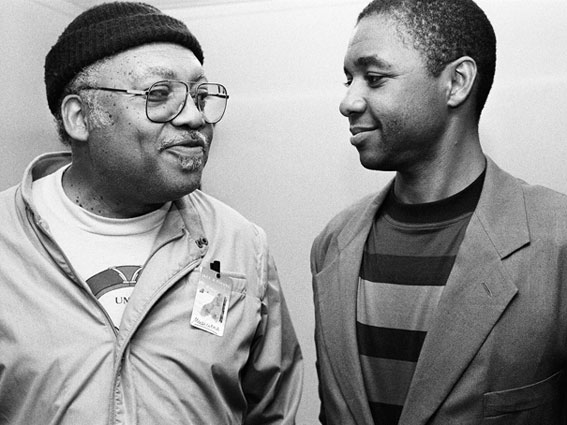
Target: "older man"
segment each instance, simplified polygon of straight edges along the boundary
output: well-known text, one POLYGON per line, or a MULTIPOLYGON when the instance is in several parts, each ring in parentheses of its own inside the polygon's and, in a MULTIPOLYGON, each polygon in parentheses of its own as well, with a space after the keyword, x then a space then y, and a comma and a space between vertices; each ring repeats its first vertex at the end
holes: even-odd
POLYGON ((312 259, 322 423, 342 425, 381 425, 566 424, 567 310, 567 197, 550 190, 529 185, 507 174, 482 153, 478 129, 479 119, 493 81, 496 60, 495 35, 488 18, 472 0, 374 0, 361 12, 343 62, 348 87, 339 111, 349 119, 352 145, 358 150, 364 168, 397 172, 389 186, 351 207, 333 219, 313 244, 312 259))
POLYGON ((301 393, 302 377, 301 354, 263 231, 228 207, 198 190, 216 123, 222 118, 229 97, 224 86, 206 81, 201 45, 183 23, 143 3, 113 2, 89 9, 70 23, 46 57, 45 78, 49 107, 57 120, 63 141, 69 144, 71 153, 46 154, 31 163, 21 184, 0 194, 0 253, 0 424, 21 425, 68 424, 293 424, 301 393))

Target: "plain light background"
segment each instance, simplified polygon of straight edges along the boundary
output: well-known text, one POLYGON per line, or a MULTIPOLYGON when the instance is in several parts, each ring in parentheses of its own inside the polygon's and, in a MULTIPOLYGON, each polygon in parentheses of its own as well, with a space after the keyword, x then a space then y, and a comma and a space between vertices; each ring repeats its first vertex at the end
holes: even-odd
MULTIPOLYGON (((333 215, 365 194, 377 191, 392 175, 364 170, 360 164, 356 150, 350 146, 347 120, 338 113, 338 105, 344 92, 342 66, 343 55, 357 15, 367 1, 353 0, 257 0, 224 5, 177 8, 165 11, 186 22, 204 46, 206 71, 210 80, 225 83, 231 96, 226 116, 217 128, 203 182, 204 190, 229 204, 266 230, 305 359, 305 384, 298 425, 315 424, 319 405, 316 388, 313 310, 309 262, 311 241, 333 215)), ((498 40, 498 63, 494 86, 481 120, 481 139, 486 152, 506 170, 532 183, 542 184, 567 193, 567 122, 565 118, 567 110, 567 3, 563 0, 478 0, 495 27, 498 40)), ((0 98, 0 190, 18 183, 28 162, 39 153, 61 149, 47 105, 43 83, 43 62, 47 52, 65 26, 81 11, 58 0, 4 0, 0 21, 0 74, 2 78, 2 94, 0 98)))

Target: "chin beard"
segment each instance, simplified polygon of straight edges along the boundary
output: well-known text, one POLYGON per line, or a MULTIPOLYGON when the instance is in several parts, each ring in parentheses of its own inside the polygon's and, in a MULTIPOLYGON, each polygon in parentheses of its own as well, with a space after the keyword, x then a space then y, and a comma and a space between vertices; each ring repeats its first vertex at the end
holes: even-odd
POLYGON ((203 169, 205 161, 203 156, 179 156, 178 159, 180 165, 183 170, 188 171, 199 171, 203 169))

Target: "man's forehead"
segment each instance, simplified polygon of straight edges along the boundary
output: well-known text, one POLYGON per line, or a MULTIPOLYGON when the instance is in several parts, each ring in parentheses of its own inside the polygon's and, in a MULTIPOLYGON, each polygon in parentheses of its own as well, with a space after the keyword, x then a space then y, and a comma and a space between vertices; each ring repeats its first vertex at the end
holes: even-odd
POLYGON ((392 63, 387 60, 388 52, 388 48, 384 43, 384 39, 366 36, 352 38, 345 53, 344 62, 345 67, 352 67, 362 69, 373 67, 388 70, 392 68, 392 63))
MULTIPOLYGON (((182 79, 183 76, 180 76, 178 71, 172 69, 172 68, 165 66, 155 65, 157 66, 150 66, 138 68, 132 73, 136 78, 143 79, 155 77, 166 79, 182 79)), ((205 78, 204 70, 201 67, 190 70, 183 70, 191 74, 191 80, 200 80, 205 78)))
POLYGON ((396 61, 404 52, 415 51, 413 44, 409 42, 410 37, 402 23, 399 22, 389 15, 380 14, 365 16, 355 27, 353 33, 349 42, 345 56, 345 63, 359 68, 377 67, 384 70, 392 69, 395 65, 396 61))
POLYGON ((127 76, 131 80, 141 80, 154 78, 165 79, 199 80, 204 78, 204 70, 200 62, 192 52, 184 47, 169 43, 158 43, 141 46, 119 53, 109 61, 112 67, 115 71, 127 76))
POLYGON ((388 70, 392 68, 392 64, 377 55, 368 55, 364 56, 357 56, 351 59, 354 66, 361 68, 367 68, 373 66, 383 69, 388 70))
POLYGON ((359 21, 354 28, 349 41, 349 48, 354 45, 369 38, 375 41, 391 41, 395 40, 407 44, 411 45, 411 30, 410 32, 401 18, 395 15, 386 13, 367 15, 359 21))

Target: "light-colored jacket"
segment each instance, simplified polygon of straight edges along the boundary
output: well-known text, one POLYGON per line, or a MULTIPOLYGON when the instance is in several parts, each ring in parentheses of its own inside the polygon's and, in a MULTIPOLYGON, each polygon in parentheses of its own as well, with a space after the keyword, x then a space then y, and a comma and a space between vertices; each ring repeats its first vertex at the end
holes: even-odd
MULTIPOLYGON (((567 197, 541 187, 528 185, 504 172, 489 159, 484 186, 477 208, 471 219, 431 327, 426 337, 400 420, 399 425, 567 425, 566 375, 567 361, 567 197)), ((386 187, 378 196, 373 195, 338 215, 315 240, 312 251, 312 264, 316 321, 316 339, 322 408, 321 421, 326 424, 355 425, 373 424, 362 375, 355 333, 357 285, 363 249, 374 217, 390 187, 386 187)))
POLYGON ((154 249, 142 272, 127 305, 119 331, 115 331, 111 321, 84 281, 78 279, 31 203, 31 182, 71 160, 68 155, 48 154, 35 161, 29 168, 22 184, 0 194, 0 425, 122 425, 126 408, 129 424, 143 425, 262 424, 293 424, 300 398, 303 372, 301 354, 263 231, 220 202, 198 191, 174 203, 164 223, 154 249), (207 267, 215 260, 220 261, 221 273, 234 279, 224 336, 220 337, 190 326, 190 321, 200 266, 207 267))

